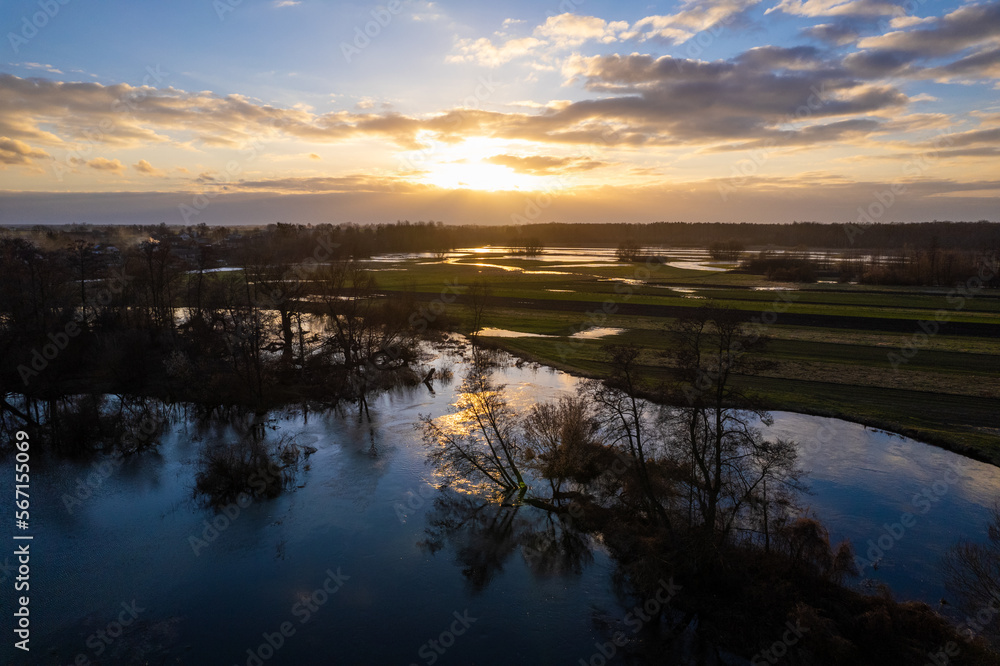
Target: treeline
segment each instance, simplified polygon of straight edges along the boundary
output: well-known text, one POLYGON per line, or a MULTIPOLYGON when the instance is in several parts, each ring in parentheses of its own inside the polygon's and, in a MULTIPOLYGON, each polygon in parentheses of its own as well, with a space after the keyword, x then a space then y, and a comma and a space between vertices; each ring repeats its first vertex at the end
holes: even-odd
POLYGON ((1000 223, 985 221, 975 222, 888 223, 867 225, 802 222, 790 224, 709 223, 661 222, 646 224, 537 224, 521 228, 513 227, 495 228, 493 238, 514 237, 531 234, 548 246, 615 246, 624 238, 649 246, 673 246, 707 248, 715 244, 720 248, 744 247, 751 249, 770 246, 790 248, 799 247, 844 250, 894 249, 908 246, 928 248, 1000 251, 1000 223))
POLYGON ((841 281, 855 280, 863 284, 884 285, 951 286, 978 280, 986 287, 1000 288, 1000 253, 996 250, 971 250, 943 249, 933 242, 928 248, 918 248, 908 245, 899 250, 884 253, 876 251, 868 256, 849 257, 840 263, 839 272, 841 281))
MULTIPOLYGON (((212 244, 190 249, 167 236, 149 237, 131 246, 111 249, 79 239, 63 248, 45 249, 23 238, 0 238, 0 388, 0 415, 4 427, 53 427, 69 423, 79 415, 81 404, 70 396, 88 393, 113 393, 195 403, 209 410, 237 404, 258 410, 288 401, 307 400, 328 404, 352 400, 365 412, 369 394, 406 382, 420 381, 411 366, 415 358, 415 330, 410 318, 416 308, 407 298, 379 299, 373 274, 344 256, 328 237, 311 233, 309 249, 295 233, 283 244, 280 231, 264 232, 252 243, 237 243, 227 250, 238 271, 214 271, 216 251, 212 244)), ((45 439, 56 443, 76 441, 60 430, 45 439)))
POLYGON ((1000 289, 1000 254, 992 252, 945 249, 933 245, 929 248, 920 249, 909 246, 886 252, 875 250, 868 252, 852 251, 835 258, 830 253, 786 252, 762 251, 745 254, 738 269, 748 273, 763 275, 772 280, 813 283, 821 278, 875 285, 932 286, 951 287, 958 283, 1000 289))
POLYGON ((187 246, 212 244, 222 256, 255 238, 263 238, 293 256, 306 256, 318 234, 331 238, 335 255, 361 257, 390 252, 436 252, 483 245, 510 245, 534 254, 550 246, 578 247, 598 246, 615 247, 624 241, 642 246, 715 248, 719 249, 812 248, 840 250, 887 251, 909 247, 925 250, 961 250, 1000 253, 1000 222, 969 222, 882 223, 866 225, 803 222, 790 224, 750 224, 659 222, 646 224, 573 224, 551 223, 514 226, 445 225, 441 222, 398 222, 363 226, 350 224, 303 225, 279 223, 264 227, 152 226, 135 225, 95 227, 76 225, 12 230, 8 232, 42 247, 61 247, 78 240, 99 244, 132 244, 145 238, 172 239, 176 244, 187 246))

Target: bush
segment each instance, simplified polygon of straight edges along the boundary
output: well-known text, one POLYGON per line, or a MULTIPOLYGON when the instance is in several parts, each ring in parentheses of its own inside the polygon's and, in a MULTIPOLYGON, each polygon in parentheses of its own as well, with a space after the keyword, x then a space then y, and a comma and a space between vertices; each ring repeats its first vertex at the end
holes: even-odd
POLYGON ((278 496, 291 480, 291 476, 286 469, 297 461, 299 450, 291 440, 285 436, 276 442, 269 442, 265 435, 252 431, 248 436, 236 441, 214 447, 203 454, 200 470, 196 476, 196 493, 206 496, 209 504, 217 507, 235 501, 242 495, 272 498, 278 496))
POLYGON ((771 281, 816 282, 817 263, 810 259, 776 255, 766 252, 760 252, 756 256, 743 261, 741 269, 747 273, 764 275, 771 281))
POLYGON ((712 259, 723 261, 727 261, 736 262, 740 260, 745 249, 744 245, 740 242, 735 240, 719 241, 711 243, 709 247, 709 253, 712 259))

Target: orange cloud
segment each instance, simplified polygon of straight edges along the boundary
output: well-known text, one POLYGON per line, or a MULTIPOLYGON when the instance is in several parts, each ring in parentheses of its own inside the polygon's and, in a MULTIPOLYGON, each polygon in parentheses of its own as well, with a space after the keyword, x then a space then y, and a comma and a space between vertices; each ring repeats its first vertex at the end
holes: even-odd
POLYGON ((119 159, 110 160, 103 157, 98 157, 86 162, 86 165, 98 171, 105 171, 119 175, 123 175, 125 171, 125 166, 119 159))
POLYGON ((153 176, 163 175, 164 171, 154 168, 146 159, 141 159, 132 167, 137 171, 146 175, 155 175, 153 176))

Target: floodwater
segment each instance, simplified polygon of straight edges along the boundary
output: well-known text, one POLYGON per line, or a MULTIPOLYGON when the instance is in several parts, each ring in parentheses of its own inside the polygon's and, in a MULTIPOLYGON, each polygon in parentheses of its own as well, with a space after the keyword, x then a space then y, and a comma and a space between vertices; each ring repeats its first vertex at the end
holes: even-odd
MULTIPOLYGON (((618 261, 615 248, 579 248, 554 247, 545 249, 542 254, 532 257, 530 260, 552 264, 551 268, 574 268, 623 266, 628 265, 618 261)), ((456 263, 502 269, 508 271, 521 271, 530 274, 537 273, 567 274, 560 271, 534 271, 515 266, 509 266, 479 261, 481 259, 514 256, 517 249, 503 246, 473 248, 461 248, 449 253, 441 260, 445 263, 456 263)), ((672 260, 666 265, 692 270, 717 271, 730 270, 731 264, 720 265, 710 260, 707 250, 687 248, 644 248, 642 253, 647 256, 667 256, 672 260)), ((427 255, 414 253, 410 255, 396 254, 377 257, 373 261, 383 262, 410 259, 426 258, 427 255)))
MULTIPOLYGON (((487 327, 480 330, 478 335, 488 337, 511 338, 522 337, 538 337, 551 338, 560 336, 530 333, 504 329, 487 327)), ((624 331, 626 329, 609 327, 594 327, 571 334, 565 337, 577 339, 597 339, 615 335, 624 331)))
POLYGON ((906 437, 842 420, 785 412, 774 412, 774 425, 765 430, 774 436, 799 442, 799 467, 809 471, 808 482, 813 494, 801 499, 830 529, 832 543, 848 537, 854 545, 865 580, 887 583, 899 599, 919 599, 937 607, 940 600, 947 597, 937 566, 943 553, 959 540, 985 541, 991 505, 1000 498, 1000 468, 906 437), (911 523, 900 534, 899 526, 911 523), (913 520, 902 520, 908 513, 913 520))
MULTIPOLYGON (((254 658, 274 653, 267 664, 442 664, 574 664, 591 658, 595 642, 606 640, 606 627, 620 620, 634 601, 619 597, 612 584, 613 563, 596 541, 572 538, 553 560, 525 557, 524 545, 548 533, 561 534, 558 521, 535 507, 503 507, 441 489, 414 424, 421 414, 442 416, 454 409, 463 359, 440 349, 431 365, 454 369, 455 381, 395 390, 372 402, 373 424, 360 423, 355 412, 316 412, 297 407, 269 414, 269 436, 288 436, 317 451, 299 463, 292 484, 281 496, 219 514, 194 498, 194 479, 204 447, 235 437, 228 425, 175 408, 159 449, 95 473, 98 463, 42 457, 40 442, 32 462, 32 658, 39 664, 69 664, 81 655, 91 663, 183 663, 257 664, 254 658), (138 618, 124 635, 104 645, 95 632, 107 630, 133 602, 138 618)), ((998 469, 928 445, 842 421, 776 412, 771 434, 797 440, 813 494, 803 500, 837 538, 852 538, 860 554, 907 511, 917 520, 865 575, 890 584, 898 598, 936 602, 944 592, 935 564, 946 546, 964 537, 983 541, 989 506, 1000 490, 998 469), (915 499, 925 488, 935 495, 933 504, 915 499)), ((579 379, 552 369, 525 364, 498 370, 515 411, 575 391, 579 379)), ((9 618, 13 594, 3 594, 0 609, 9 618)), ((0 656, 11 654, 7 639, 0 656)))

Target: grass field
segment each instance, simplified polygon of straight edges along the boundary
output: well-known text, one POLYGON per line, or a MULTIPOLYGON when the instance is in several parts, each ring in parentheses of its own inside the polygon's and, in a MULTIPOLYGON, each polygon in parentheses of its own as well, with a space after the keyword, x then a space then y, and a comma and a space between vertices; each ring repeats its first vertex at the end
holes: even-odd
MULTIPOLYGON (((484 326, 547 336, 490 338, 498 345, 518 355, 580 374, 599 377, 607 372, 600 348, 609 342, 638 344, 647 350, 642 356, 649 382, 669 381, 671 372, 663 353, 670 343, 665 331, 678 312, 708 304, 741 309, 767 324, 769 368, 758 375, 737 377, 737 381, 756 392, 770 408, 839 417, 904 434, 1000 464, 1000 294, 989 291, 958 292, 953 288, 876 287, 850 284, 800 284, 771 282, 759 276, 727 271, 694 270, 667 265, 564 263, 491 255, 487 258, 471 255, 442 261, 404 260, 391 264, 380 263, 379 286, 385 291, 411 291, 430 301, 449 285, 460 292, 477 279, 490 282, 494 296, 485 316, 484 326), (594 325, 625 329, 621 333, 601 339, 579 340, 567 336, 594 325), (941 322, 937 334, 925 336, 920 322, 941 322)), ((449 315, 467 332, 472 325, 471 312, 460 300, 447 306, 449 315)))

